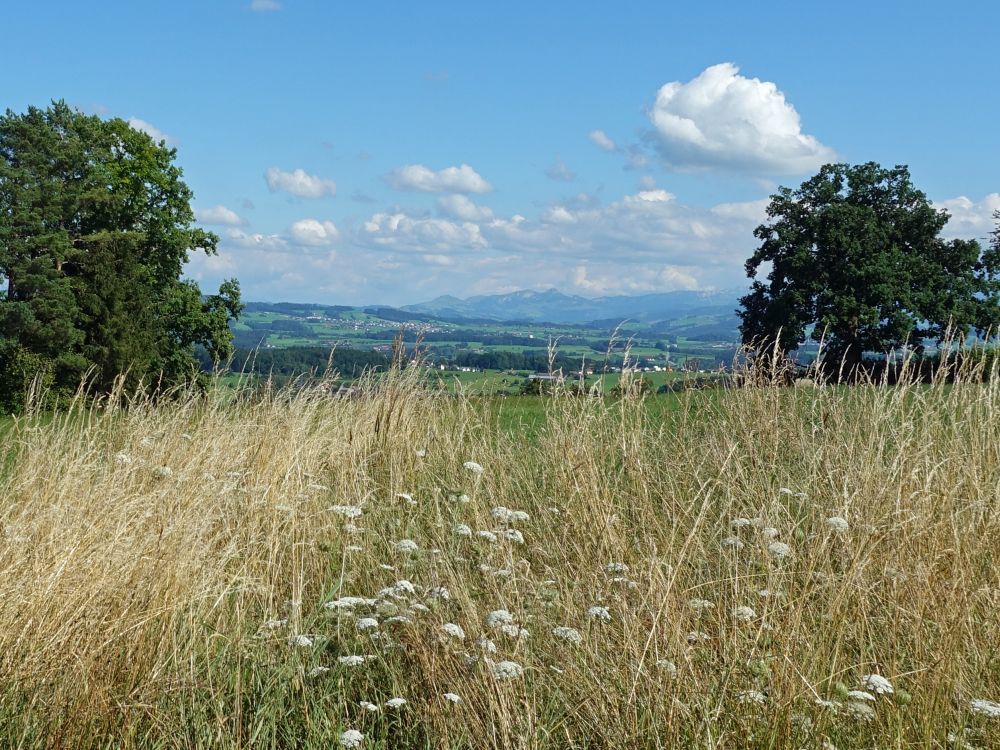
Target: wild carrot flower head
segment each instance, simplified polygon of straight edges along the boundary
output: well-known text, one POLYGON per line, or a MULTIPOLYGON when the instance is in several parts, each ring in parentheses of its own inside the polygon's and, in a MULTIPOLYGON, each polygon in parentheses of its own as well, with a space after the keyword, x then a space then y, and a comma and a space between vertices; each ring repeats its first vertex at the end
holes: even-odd
POLYGON ((556 638, 576 644, 582 643, 583 638, 579 631, 571 627, 563 626, 557 626, 552 629, 552 633, 556 638))
POLYGON ((481 475, 484 471, 483 466, 478 463, 474 461, 467 461, 462 465, 466 470, 475 475, 481 475))
POLYGON ((364 739, 363 735, 360 731, 353 729, 348 729, 340 735, 339 742, 342 747, 351 750, 361 747, 364 739))
POLYGON ((338 663, 343 666, 349 667, 360 666, 369 658, 362 655, 344 655, 339 657, 338 658, 338 663))
POLYGON ((407 703, 406 699, 399 697, 395 697, 388 700, 385 705, 390 708, 396 709, 400 708, 407 703))
POLYGON ((491 611, 487 616, 485 622, 488 627, 496 629, 504 625, 514 624, 515 620, 512 614, 508 611, 504 609, 491 611))
POLYGON ((894 694, 894 688, 888 679, 878 674, 869 674, 862 677, 862 683, 868 690, 878 695, 894 694))
POLYGON ((298 634, 293 636, 289 637, 288 641, 289 645, 293 647, 308 648, 313 646, 313 639, 305 635, 298 634))
POLYGON ((691 609, 698 612, 705 611, 714 608, 714 603, 708 600, 699 598, 694 598, 689 600, 688 604, 691 609))
POLYGON ((1000 719, 1000 703, 994 701, 983 699, 973 699, 970 703, 970 708, 972 712, 989 718, 1000 719))
POLYGON ((756 617, 756 613, 753 608, 743 605, 745 606, 737 606, 733 611, 733 615, 737 620, 746 621, 752 620, 756 617))
POLYGON ((359 631, 364 631, 376 629, 378 628, 379 624, 377 619, 370 617, 364 617, 356 621, 356 629, 359 631))
POLYGON ((361 507, 353 505, 333 505, 328 508, 328 511, 348 518, 355 518, 359 517, 363 514, 363 510, 361 507))
POLYGON ((458 704, 462 702, 462 698, 455 693, 451 692, 447 692, 443 694, 443 698, 447 701, 454 704, 458 704))
POLYGON ((523 673, 523 669, 519 663, 504 660, 499 662, 494 665, 492 670, 494 678, 499 681, 509 681, 520 677, 523 673))
POLYGON ((785 559, 791 555, 791 547, 785 543, 777 541, 772 541, 768 546, 768 550, 771 554, 773 556, 778 559, 785 559))
POLYGON ((472 531, 471 527, 466 524, 459 523, 454 526, 454 532, 457 536, 468 537, 472 536, 472 531))
POLYGON ((618 576, 627 575, 630 569, 628 565, 622 562, 610 562, 605 566, 605 570, 608 575, 618 576))
POLYGON ((465 631, 460 625, 448 622, 442 625, 442 631, 450 637, 455 638, 460 640, 465 638, 465 631))
POLYGON ((826 525, 835 532, 842 533, 849 531, 849 524, 846 519, 839 516, 833 516, 826 519, 826 525))
POLYGON ((394 547, 397 552, 405 554, 416 552, 419 546, 412 540, 406 538, 395 543, 394 547))
POLYGON ((379 706, 371 702, 362 700, 363 701, 359 701, 359 707, 366 711, 374 713, 380 710, 379 706))
POLYGON ((586 613, 586 617, 589 619, 604 621, 611 621, 611 616, 609 610, 605 607, 596 605, 589 608, 586 613))

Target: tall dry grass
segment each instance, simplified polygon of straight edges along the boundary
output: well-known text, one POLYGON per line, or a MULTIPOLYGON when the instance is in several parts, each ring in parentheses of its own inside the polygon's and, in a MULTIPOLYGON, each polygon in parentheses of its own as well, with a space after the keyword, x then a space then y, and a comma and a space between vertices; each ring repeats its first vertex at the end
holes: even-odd
POLYGON ((623 747, 900 747, 996 745, 1000 724, 977 699, 1000 700, 1000 381, 955 384, 782 388, 751 380, 744 388, 649 399, 546 398, 544 424, 536 434, 500 426, 502 404, 427 393, 411 369, 365 385, 358 399, 332 399, 316 392, 274 392, 250 401, 109 402, 51 418, 27 417, 5 436, 0 450, 9 456, 0 492, 0 747, 335 748, 349 728, 363 734, 362 747, 546 748, 623 747), (878 694, 863 683, 871 673, 885 677, 895 692, 878 694), (486 623, 496 609, 511 613, 507 633, 486 623), (353 654, 372 658, 354 667, 339 660, 353 654), (464 638, 444 632, 447 622, 461 627, 464 638), (374 618, 379 626, 359 631, 361 618, 374 618), (407 699, 399 709, 383 705, 393 696, 407 699))

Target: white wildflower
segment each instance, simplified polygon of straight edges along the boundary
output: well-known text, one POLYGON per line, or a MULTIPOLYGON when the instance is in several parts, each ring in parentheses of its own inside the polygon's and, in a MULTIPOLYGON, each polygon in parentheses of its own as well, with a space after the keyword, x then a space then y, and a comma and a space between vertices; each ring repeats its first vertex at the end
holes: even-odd
POLYGON ((834 531, 839 533, 843 533, 849 531, 849 523, 843 517, 837 516, 833 516, 826 519, 826 525, 834 531))
POLYGON ((791 555, 791 547, 785 543, 777 541, 772 541, 768 546, 768 551, 775 557, 779 559, 785 559, 791 555))
POLYGON ((451 596, 450 590, 445 586, 432 587, 428 592, 429 599, 440 599, 444 601, 450 600, 451 596))
POLYGON ((400 708, 407 703, 406 699, 399 697, 395 697, 388 700, 385 705, 390 708, 395 709, 400 708))
POLYGON ((766 527, 761 530, 762 535, 766 538, 771 539, 776 539, 779 535, 779 530, 773 527, 766 527))
POLYGON ((752 703, 762 705, 766 703, 766 697, 762 692, 755 690, 741 691, 737 696, 738 701, 742 703, 752 703))
POLYGON ((287 624, 287 619, 272 619, 263 623, 261 627, 266 630, 272 630, 279 629, 283 627, 287 624))
POLYGON ((495 629, 503 625, 514 624, 515 620, 513 616, 509 611, 503 609, 491 611, 486 618, 485 623, 488 627, 495 629))
POLYGON ((129 465, 133 463, 133 460, 129 453, 123 451, 119 451, 114 457, 115 462, 120 465, 129 465))
POLYGON ((361 507, 353 505, 334 505, 326 509, 330 512, 349 518, 355 518, 359 517, 363 514, 363 510, 361 507))
POLYGON ((755 610, 748 606, 743 605, 741 606, 737 606, 733 611, 733 615, 737 620, 746 621, 752 620, 757 617, 755 610))
POLYGON ((837 701, 817 697, 814 702, 818 707, 830 710, 836 712, 842 705, 837 701))
POLYGON ((779 490, 779 494, 787 495, 791 496, 795 494, 794 493, 790 488, 784 487, 780 487, 779 490))
POLYGON ((496 542, 498 538, 494 532, 487 530, 483 530, 476 532, 476 536, 489 542, 496 542))
POLYGON ((722 546, 727 547, 731 547, 735 549, 741 549, 745 546, 743 541, 735 536, 726 536, 722 541, 722 546))
POLYGON ((169 466, 163 465, 155 468, 153 472, 156 477, 161 478, 168 478, 173 476, 173 470, 169 466))
POLYGON ((330 671, 329 667, 323 666, 318 666, 309 671, 308 676, 312 678, 318 677, 330 671))
POLYGON ((362 547, 358 545, 347 545, 344 550, 349 553, 357 553, 363 551, 362 547))
POLYGON ((604 621, 611 621, 611 616, 609 611, 606 607, 600 606, 592 606, 587 611, 585 616, 589 619, 594 619, 604 621))
POLYGON ((430 608, 423 604, 418 602, 415 602, 409 605, 409 609, 412 611, 422 613, 426 613, 430 612, 430 608))
POLYGON ((299 634, 289 637, 288 644, 293 647, 309 648, 313 646, 313 639, 308 636, 299 634))
POLYGON ((396 615, 390 617, 385 620, 385 624, 408 624, 412 622, 412 619, 404 615, 396 615))
POLYGON ((490 511, 493 518, 502 523, 508 523, 513 512, 504 506, 497 506, 490 511))
POLYGON ((576 644, 582 643, 583 638, 579 631, 571 627, 563 626, 557 626, 552 629, 552 634, 557 638, 576 644))
POLYGON ((484 637, 480 637, 476 642, 476 646, 485 653, 492 654, 497 652, 497 646, 491 639, 484 637))
POLYGON ((359 535, 364 533, 365 529, 354 524, 354 523, 349 522, 344 525, 343 529, 346 534, 351 535, 359 535))
POLYGON ((343 666, 348 667, 360 666, 369 658, 362 655, 345 655, 338 657, 338 663, 343 666))
POLYGON ((499 568, 492 572, 495 577, 506 578, 512 577, 513 573, 510 569, 506 568, 499 568))
POLYGON ((472 501, 469 495, 463 493, 457 496, 457 501, 461 503, 468 503, 472 501))
POLYGON ((670 677, 677 677, 678 669, 676 665, 673 661, 665 659, 661 659, 656 661, 656 666, 663 671, 670 677))
POLYGON ((892 685, 888 679, 878 674, 870 674, 862 676, 862 684, 869 690, 877 695, 893 694, 894 690, 892 685))
POLYGON ((732 528, 737 529, 748 527, 752 525, 752 521, 750 519, 743 517, 739 517, 732 520, 730 524, 732 528))
POLYGON ((363 710, 374 713, 380 711, 380 707, 377 705, 368 701, 361 700, 358 704, 363 710))
POLYGON ((865 691, 857 690, 852 690, 847 692, 847 697, 852 700, 867 702, 873 702, 877 699, 873 694, 865 691))
POLYGON ((530 632, 526 629, 513 624, 501 625, 499 629, 504 635, 514 639, 520 639, 527 638, 530 632))
POLYGON ((472 536, 472 531, 471 527, 463 523, 459 523, 454 526, 454 533, 459 536, 468 537, 472 536))
POLYGON ((984 699, 973 699, 970 703, 971 712, 995 719, 1000 719, 1000 703, 984 699))
POLYGON ((418 549, 418 545, 412 540, 406 538, 395 543, 394 548, 397 552, 405 554, 416 552, 418 549))
POLYGON ((855 718, 865 721, 872 721, 875 717, 875 711, 873 707, 867 703, 859 701, 848 701, 845 706, 848 713, 855 718))
POLYGON ((474 461, 466 461, 463 465, 464 468, 475 475, 481 475, 484 471, 483 466, 478 463, 474 461))
POLYGON ((711 640, 711 636, 703 631, 691 631, 687 637, 688 642, 691 643, 705 642, 711 640))
POLYGON ((358 631, 365 631, 379 628, 379 623, 377 619, 369 617, 364 618, 360 618, 356 623, 356 627, 358 631))
POLYGON ((353 729, 348 729, 340 735, 339 742, 341 746, 350 750, 356 748, 360 748, 363 742, 364 736, 360 731, 353 729))
POLYGON ((410 493, 396 493, 396 499, 400 499, 406 501, 410 505, 415 505, 417 504, 413 497, 410 493))
POLYGON ((345 596, 326 603, 323 606, 328 609, 335 610, 352 610, 357 607, 364 606, 372 606, 377 602, 373 599, 368 599, 363 597, 351 596, 345 596))
POLYGON ((689 600, 688 604, 691 609, 699 612, 714 608, 714 603, 706 599, 694 598, 689 600))
POLYGON ((442 625, 442 631, 448 636, 459 639, 464 639, 466 636, 464 629, 460 625, 448 622, 442 625))
POLYGON ((506 681, 518 678, 523 674, 523 668, 516 662, 504 660, 499 662, 494 665, 492 670, 494 678, 499 681, 506 681))
POLYGON ((513 522, 527 522, 530 520, 530 516, 527 512, 520 510, 511 511, 510 520, 513 522))
POLYGON ((447 701, 454 704, 458 704, 462 703, 462 698, 455 693, 449 692, 443 694, 443 698, 447 701))
POLYGON ((506 539, 517 544, 522 544, 526 543, 520 530, 508 528, 504 530, 504 535, 506 539))

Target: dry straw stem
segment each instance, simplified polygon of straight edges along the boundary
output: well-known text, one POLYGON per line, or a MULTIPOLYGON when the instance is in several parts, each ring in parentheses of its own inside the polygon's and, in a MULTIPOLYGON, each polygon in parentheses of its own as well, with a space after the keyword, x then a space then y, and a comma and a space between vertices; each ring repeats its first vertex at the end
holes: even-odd
POLYGON ((952 739, 983 747, 1000 727, 974 699, 1000 700, 997 545, 1000 534, 1000 381, 970 367, 952 383, 782 388, 748 371, 738 387, 643 399, 628 390, 617 400, 557 393, 536 401, 481 401, 429 391, 414 366, 365 380, 354 398, 331 398, 324 387, 272 390, 228 400, 193 395, 177 400, 108 399, 55 416, 29 415, 4 434, 0 499, 0 745, 7 747, 336 747, 348 728, 362 732, 362 746, 467 748, 935 746, 952 739), (545 411, 537 433, 510 427, 504 411, 527 404, 545 411), (873 674, 885 677, 895 692, 850 697, 873 674), (487 624, 491 611, 508 610, 508 628, 487 624), (466 637, 445 634, 444 623, 458 624, 466 637), (373 618, 379 626, 359 631, 360 618, 373 618))

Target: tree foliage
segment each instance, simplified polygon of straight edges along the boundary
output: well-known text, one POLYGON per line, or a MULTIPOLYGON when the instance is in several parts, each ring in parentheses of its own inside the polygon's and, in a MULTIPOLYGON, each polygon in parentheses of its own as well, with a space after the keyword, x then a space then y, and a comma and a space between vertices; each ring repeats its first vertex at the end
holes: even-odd
POLYGON ((785 353, 803 343, 807 336, 825 341, 827 362, 833 369, 845 365, 848 373, 861 363, 865 352, 886 352, 907 342, 918 345, 925 339, 940 340, 949 329, 958 334, 995 328, 1000 320, 1000 281, 1000 238, 984 251, 976 240, 945 240, 940 235, 950 216, 934 208, 923 193, 915 188, 905 165, 887 169, 871 162, 862 165, 830 164, 795 190, 784 187, 772 196, 767 211, 768 221, 754 230, 761 244, 745 265, 748 276, 754 279, 750 293, 741 299, 741 332, 744 343, 760 347, 777 345, 785 353), (765 282, 755 278, 764 264, 770 267, 765 282))
POLYGON ((218 237, 193 225, 192 194, 175 162, 176 151, 120 120, 87 116, 57 101, 46 109, 32 108, 22 115, 9 111, 0 120, 0 408, 15 408, 26 383, 39 379, 57 397, 73 391, 85 375, 97 389, 105 390, 123 373, 133 386, 141 382, 171 385, 190 377, 196 368, 193 347, 198 343, 219 360, 232 354, 232 340, 227 323, 241 311, 238 282, 226 281, 215 295, 203 297, 196 283, 180 279, 191 250, 215 254, 218 237))

